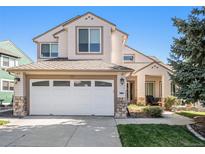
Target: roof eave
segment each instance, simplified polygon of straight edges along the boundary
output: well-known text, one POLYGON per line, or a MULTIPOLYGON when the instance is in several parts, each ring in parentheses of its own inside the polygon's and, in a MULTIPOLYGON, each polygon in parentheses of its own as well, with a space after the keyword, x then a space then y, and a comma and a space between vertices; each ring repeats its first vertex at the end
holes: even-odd
POLYGON ((22 72, 26 71, 24 72, 31 71, 35 72, 40 71, 46 71, 61 72, 65 71, 74 72, 131 72, 135 71, 131 69, 129 70, 102 70, 104 69, 95 70, 89 69, 91 70, 76 70, 78 69, 73 70, 75 69, 71 70, 63 69, 59 70, 49 69, 42 69, 44 70, 40 69, 16 69, 8 68, 7 71, 10 72, 22 72))

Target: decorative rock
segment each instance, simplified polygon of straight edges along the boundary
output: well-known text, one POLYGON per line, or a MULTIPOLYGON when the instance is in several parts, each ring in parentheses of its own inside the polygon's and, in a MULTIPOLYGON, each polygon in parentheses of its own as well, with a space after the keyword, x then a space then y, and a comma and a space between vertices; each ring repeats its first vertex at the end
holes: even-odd
POLYGON ((24 96, 15 96, 14 98, 13 111, 13 115, 16 116, 23 117, 21 116, 26 116, 28 113, 26 101, 26 97, 24 96))
POLYGON ((204 141, 205 141, 205 138, 198 133, 188 124, 187 126, 186 124, 187 129, 192 133, 198 138, 204 141))
POLYGON ((195 118, 194 116, 194 121, 197 123, 201 123, 205 124, 205 116, 196 116, 195 118))

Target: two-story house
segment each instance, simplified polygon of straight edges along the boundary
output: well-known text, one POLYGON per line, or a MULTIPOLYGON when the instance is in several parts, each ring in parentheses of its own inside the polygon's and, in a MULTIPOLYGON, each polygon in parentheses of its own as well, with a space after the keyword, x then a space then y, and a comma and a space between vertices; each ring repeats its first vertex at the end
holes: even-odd
POLYGON ((156 97, 161 97, 162 101, 166 97, 171 94, 171 83, 169 77, 170 68, 155 57, 147 56, 137 51, 126 45, 128 34, 118 29, 116 25, 92 13, 89 12, 73 18, 49 30, 33 39, 37 46, 37 62, 30 64, 12 68, 9 71, 16 74, 15 94, 14 115, 21 116, 28 115, 99 115, 121 117, 126 117, 127 107, 127 103, 135 101, 141 103, 145 103, 145 95, 152 95, 156 97))
POLYGON ((14 79, 16 77, 10 74, 6 71, 8 68, 31 63, 32 61, 27 55, 18 48, 17 48, 15 44, 10 41, 6 40, 8 41, 0 41, 0 98, 1 104, 8 105, 12 104, 14 87, 14 79))

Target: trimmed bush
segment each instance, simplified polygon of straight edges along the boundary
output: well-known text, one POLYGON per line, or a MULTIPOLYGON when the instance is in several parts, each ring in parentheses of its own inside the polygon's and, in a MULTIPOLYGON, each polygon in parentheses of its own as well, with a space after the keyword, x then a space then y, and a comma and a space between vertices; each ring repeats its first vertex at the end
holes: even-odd
POLYGON ((149 107, 145 107, 143 110, 145 114, 149 117, 157 118, 158 117, 162 117, 162 115, 163 109, 161 107, 157 106, 147 106, 149 107))
POLYGON ((164 106, 166 110, 171 110, 173 105, 179 104, 178 103, 178 99, 176 97, 172 96, 167 96, 169 97, 165 98, 164 106))

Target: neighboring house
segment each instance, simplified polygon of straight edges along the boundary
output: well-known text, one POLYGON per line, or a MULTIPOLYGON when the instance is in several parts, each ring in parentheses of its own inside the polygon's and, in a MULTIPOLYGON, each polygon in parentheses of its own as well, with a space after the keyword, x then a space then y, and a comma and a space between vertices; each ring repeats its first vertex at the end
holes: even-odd
POLYGON ((2 103, 3 104, 8 105, 12 104, 13 93, 14 89, 14 76, 10 74, 6 71, 8 68, 17 66, 25 64, 28 64, 32 62, 30 58, 28 57, 18 48, 10 41, 0 41, 0 99, 2 103))
POLYGON ((16 74, 18 81, 15 87, 15 92, 14 115, 18 116, 31 115, 101 115, 120 117, 126 117, 127 102, 136 101, 140 103, 145 103, 145 95, 152 95, 156 97, 161 97, 162 102, 164 98, 171 94, 171 84, 169 75, 171 69, 155 57, 147 56, 133 49, 125 44, 128 38, 127 34, 116 27, 116 25, 92 13, 89 12, 71 19, 49 30, 33 39, 37 46, 37 62, 35 63, 9 69, 9 71, 16 74))

